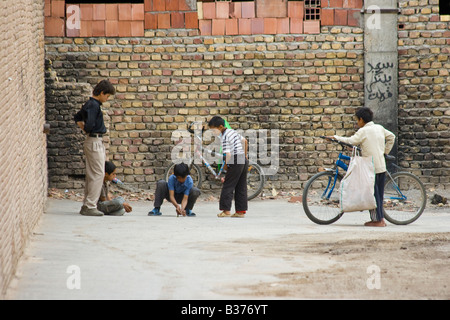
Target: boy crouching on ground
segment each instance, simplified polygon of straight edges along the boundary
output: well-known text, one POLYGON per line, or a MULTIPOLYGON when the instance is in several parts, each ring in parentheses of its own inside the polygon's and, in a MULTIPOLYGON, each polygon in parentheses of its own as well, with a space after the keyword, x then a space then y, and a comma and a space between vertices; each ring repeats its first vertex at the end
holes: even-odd
POLYGON ((190 174, 188 165, 182 163, 175 165, 174 174, 170 176, 168 182, 161 180, 157 182, 157 186, 155 194, 154 209, 147 214, 150 216, 158 216, 162 214, 160 208, 164 200, 165 199, 174 205, 176 209, 177 216, 186 216, 193 217, 196 215, 192 211, 196 201, 202 192, 199 189, 193 186, 193 180, 190 174))

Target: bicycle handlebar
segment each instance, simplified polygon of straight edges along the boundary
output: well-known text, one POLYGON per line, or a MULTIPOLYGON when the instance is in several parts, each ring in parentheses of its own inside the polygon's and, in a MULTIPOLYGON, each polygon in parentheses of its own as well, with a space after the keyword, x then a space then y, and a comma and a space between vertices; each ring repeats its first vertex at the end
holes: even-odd
MULTIPOLYGON (((187 131, 193 134, 194 134, 194 129, 193 131, 192 127, 194 123, 195 122, 191 122, 189 125, 187 131)), ((205 130, 205 129, 202 125, 202 134, 205 130)))
MULTIPOLYGON (((336 143, 340 144, 343 147, 347 147, 352 148, 356 146, 353 146, 353 145, 334 139, 330 139, 329 137, 323 136, 321 136, 319 137, 333 142, 336 143)), ((360 151, 362 150, 358 147, 356 147, 359 152, 360 151)))

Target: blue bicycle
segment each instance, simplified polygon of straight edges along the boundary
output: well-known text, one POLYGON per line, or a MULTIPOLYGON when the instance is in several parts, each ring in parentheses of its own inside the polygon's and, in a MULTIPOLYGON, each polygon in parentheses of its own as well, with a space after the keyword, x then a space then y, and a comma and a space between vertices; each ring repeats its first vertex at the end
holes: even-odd
MULTIPOLYGON (((309 179, 305 186, 302 199, 303 207, 306 214, 311 221, 321 225, 330 224, 336 222, 343 214, 340 208, 340 182, 344 176, 351 158, 340 152, 333 168, 327 168, 323 171, 318 173, 309 179), (342 174, 340 170, 345 171, 342 174)), ((416 221, 424 211, 426 204, 426 192, 424 186, 418 177, 408 172, 403 171, 391 172, 387 171, 383 204, 384 217, 391 223, 399 225, 405 225, 416 221)), ((396 171, 402 169, 394 164, 395 157, 387 155, 386 159, 396 171)), ((348 147, 353 149, 353 146, 333 139, 330 140, 340 145, 344 148, 348 147)), ((321 138, 328 139, 325 137, 321 136, 321 138)))

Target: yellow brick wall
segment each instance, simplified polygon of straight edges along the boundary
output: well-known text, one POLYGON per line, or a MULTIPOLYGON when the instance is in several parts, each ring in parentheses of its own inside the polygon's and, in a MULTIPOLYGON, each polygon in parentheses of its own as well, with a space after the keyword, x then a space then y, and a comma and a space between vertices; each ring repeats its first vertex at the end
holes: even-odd
POLYGON ((4 296, 6 289, 14 274, 15 268, 33 229, 44 211, 47 192, 47 178, 46 137, 43 131, 45 119, 44 66, 44 0, 17 0, 13 1, 0 1, 0 81, 1 85, 0 106, 1 113, 0 128, 0 293, 0 299, 4 296))

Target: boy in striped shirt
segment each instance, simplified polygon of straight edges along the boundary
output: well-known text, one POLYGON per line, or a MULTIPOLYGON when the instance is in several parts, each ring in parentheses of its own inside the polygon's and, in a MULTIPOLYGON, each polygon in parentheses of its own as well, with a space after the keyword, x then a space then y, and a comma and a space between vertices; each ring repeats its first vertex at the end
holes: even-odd
POLYGON ((218 116, 214 116, 209 122, 210 129, 218 131, 220 134, 223 152, 225 155, 225 168, 227 171, 221 193, 219 204, 219 208, 222 212, 218 214, 218 217, 244 217, 248 208, 247 189, 247 181, 248 161, 245 153, 247 142, 235 130, 226 128, 224 119, 218 116), (231 209, 234 194, 236 214, 231 215, 231 209))

